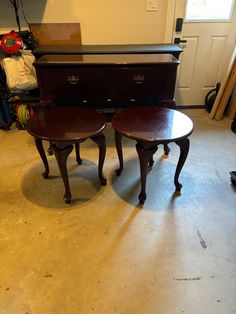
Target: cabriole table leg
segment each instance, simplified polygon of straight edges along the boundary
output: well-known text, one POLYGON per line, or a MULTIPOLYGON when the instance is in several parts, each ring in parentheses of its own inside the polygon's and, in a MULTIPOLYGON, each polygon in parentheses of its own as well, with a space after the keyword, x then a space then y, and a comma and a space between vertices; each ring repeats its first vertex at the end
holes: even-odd
POLYGON ((49 172, 49 167, 46 155, 44 149, 42 142, 42 140, 38 138, 34 138, 37 149, 43 162, 45 167, 45 171, 42 174, 42 175, 45 179, 48 178, 49 172))
POLYGON ((182 185, 183 184, 179 183, 178 179, 181 171, 188 155, 190 143, 188 138, 186 138, 175 142, 180 148, 180 155, 179 160, 177 165, 175 174, 174 181, 176 187, 176 191, 181 191, 182 185))
POLYGON ((117 152, 120 165, 118 169, 117 168, 116 173, 119 177, 123 169, 123 156, 121 140, 122 140, 122 136, 119 132, 115 131, 115 143, 117 152))
POLYGON ((168 155, 170 151, 170 149, 168 145, 166 144, 164 144, 164 151, 165 155, 168 155))
POLYGON ((79 166, 80 165, 82 164, 82 159, 80 157, 80 143, 75 143, 76 156, 76 160, 79 166))
POLYGON ((146 184, 147 168, 148 164, 156 151, 157 151, 157 145, 151 147, 145 143, 137 142, 136 147, 140 163, 141 184, 141 191, 139 195, 139 200, 141 204, 145 204, 144 203, 146 199, 146 184))
POLYGON ((64 147, 60 143, 58 148, 57 144, 52 144, 52 149, 57 161, 59 168, 64 184, 65 189, 64 200, 67 204, 68 203, 71 201, 71 194, 68 177, 67 166, 66 168, 67 159, 69 155, 73 149, 73 145, 68 145, 68 144, 64 147))
POLYGON ((99 148, 99 156, 98 169, 98 173, 99 179, 102 185, 106 185, 107 184, 107 180, 106 179, 103 175, 103 166, 105 158, 106 150, 106 140, 104 134, 100 134, 91 138, 98 146, 99 148))

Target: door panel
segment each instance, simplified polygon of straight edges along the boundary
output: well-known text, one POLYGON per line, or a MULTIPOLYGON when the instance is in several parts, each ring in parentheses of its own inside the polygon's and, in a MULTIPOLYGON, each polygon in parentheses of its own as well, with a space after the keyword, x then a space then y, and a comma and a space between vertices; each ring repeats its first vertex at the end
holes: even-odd
POLYGON ((224 53, 224 50, 227 43, 227 37, 225 36, 212 36, 211 39, 211 44, 209 52, 208 66, 206 69, 206 74, 205 78, 204 83, 205 88, 214 86, 215 82, 219 81, 220 79, 220 69, 222 65, 222 61, 224 53))
POLYGON ((178 88, 190 88, 192 84, 193 77, 195 65, 196 58, 196 54, 198 41, 198 37, 185 37, 183 38, 187 40, 188 44, 184 49, 184 53, 182 54, 180 59, 181 63, 180 73, 178 83, 178 88))
MULTIPOLYGON (((205 97, 208 91, 215 87, 216 83, 222 81, 226 71, 232 53, 235 45, 236 37, 236 20, 235 7, 233 8, 231 20, 226 22, 224 21, 187 21, 184 19, 182 31, 178 32, 173 31, 173 41, 174 43, 174 38, 179 37, 183 40, 187 40, 186 44, 179 44, 183 50, 180 59, 180 64, 178 72, 175 96, 178 105, 203 105, 205 97)), ((187 0, 176 0, 175 15, 175 22, 177 18, 185 18, 187 0)))

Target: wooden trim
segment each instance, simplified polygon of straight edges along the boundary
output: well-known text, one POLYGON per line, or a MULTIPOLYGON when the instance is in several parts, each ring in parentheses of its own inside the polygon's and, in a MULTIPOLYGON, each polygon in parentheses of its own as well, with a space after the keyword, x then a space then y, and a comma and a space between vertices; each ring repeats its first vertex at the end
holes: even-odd
POLYGON ((228 68, 225 76, 222 83, 219 91, 215 100, 214 104, 210 113, 210 118, 212 119, 216 118, 216 113, 217 115, 218 120, 220 116, 222 116, 223 113, 226 105, 228 103, 222 104, 222 99, 224 95, 225 90, 229 81, 234 65, 234 64, 236 61, 236 46, 230 60, 228 68), (220 107, 220 111, 219 113, 219 109, 220 107), (218 114, 217 112, 218 110, 218 114))
POLYGON ((205 109, 205 106, 203 105, 178 105, 177 104, 176 109, 182 109, 180 110, 185 109, 205 109))
POLYGON ((167 0, 167 8, 166 17, 165 30, 164 39, 164 43, 171 43, 172 41, 173 34, 174 22, 175 14, 176 0, 167 0))
POLYGON ((232 98, 228 107, 227 106, 226 116, 230 119, 234 119, 236 111, 236 85, 232 94, 232 98))
POLYGON ((227 84, 225 88, 220 102, 216 113, 215 115, 215 119, 217 120, 221 120, 225 110, 231 94, 234 88, 236 81, 236 59, 235 62, 229 77, 227 84))

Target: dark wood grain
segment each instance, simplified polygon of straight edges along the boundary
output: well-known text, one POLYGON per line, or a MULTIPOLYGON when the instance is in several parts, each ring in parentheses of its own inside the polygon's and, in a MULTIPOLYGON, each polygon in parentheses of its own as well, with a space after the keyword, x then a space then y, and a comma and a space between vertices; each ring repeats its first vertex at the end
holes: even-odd
POLYGON ((105 138, 102 132, 106 125, 106 121, 105 117, 96 111, 85 108, 75 107, 68 107, 49 108, 38 112, 31 117, 27 122, 26 129, 35 139, 36 146, 43 162, 45 167, 43 175, 44 179, 48 178, 49 168, 45 152, 42 144, 42 140, 46 140, 49 141, 53 152, 56 158, 63 181, 65 190, 64 197, 64 201, 68 204, 71 200, 71 194, 66 163, 69 155, 73 149, 73 144, 75 144, 76 150, 76 160, 79 165, 83 162, 80 157, 80 151, 79 144, 89 138, 91 138, 99 147, 98 176, 102 185, 105 185, 107 181, 102 172, 106 151, 106 143, 105 138))
POLYGON ((102 132, 106 125, 106 121, 105 117, 98 112, 94 110, 86 109, 88 108, 73 107, 67 106, 69 107, 64 107, 50 108, 40 111, 37 113, 27 121, 26 129, 32 136, 40 138, 44 140, 53 141, 57 141, 61 142, 66 141, 72 141, 74 142, 91 137, 102 132))
POLYGON ((161 142, 166 142, 178 140, 185 137, 190 135, 193 130, 193 124, 190 118, 189 118, 184 114, 175 110, 164 108, 148 106, 146 107, 138 107, 128 108, 118 113, 113 117, 112 122, 113 127, 120 133, 126 136, 136 140, 142 140, 154 142, 156 141, 161 142))
POLYGON ((116 171, 117 175, 120 175, 123 169, 123 157, 121 141, 121 137, 124 136, 133 139, 137 141, 136 148, 140 163, 141 189, 139 196, 139 201, 143 204, 146 199, 146 185, 147 167, 153 165, 153 155, 156 151, 159 144, 165 144, 165 151, 168 155, 169 150, 166 145, 171 142, 175 142, 180 148, 180 155, 175 174, 174 181, 176 187, 176 191, 180 192, 182 185, 178 179, 187 157, 189 149, 189 136, 193 131, 193 124, 190 118, 182 113, 172 109, 149 106, 143 106, 141 107, 127 108, 117 113, 112 120, 112 124, 115 130, 115 140, 120 166, 116 171))
POLYGON ((46 101, 50 100, 56 105, 65 105, 74 104, 79 105, 83 104, 90 108, 95 108, 100 110, 104 113, 109 113, 114 114, 117 109, 137 105, 159 105, 163 103, 167 104, 171 106, 175 105, 174 96, 177 69, 179 62, 172 54, 120 54, 68 55, 64 55, 44 55, 36 61, 35 66, 39 85, 41 101, 46 101))

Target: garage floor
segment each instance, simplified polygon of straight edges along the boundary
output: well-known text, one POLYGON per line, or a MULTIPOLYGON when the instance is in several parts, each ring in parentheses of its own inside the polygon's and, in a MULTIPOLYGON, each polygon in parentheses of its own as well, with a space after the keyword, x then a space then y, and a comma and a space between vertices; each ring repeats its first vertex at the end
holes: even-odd
POLYGON ((230 129, 231 121, 227 119, 220 121, 209 120, 208 115, 204 110, 184 110, 193 120, 196 129, 190 138, 191 144, 189 155, 180 177, 183 188, 180 196, 176 195, 173 180, 179 149, 175 144, 170 144, 171 151, 169 157, 164 156, 162 146, 155 155, 155 163, 147 178, 147 199, 143 207, 138 204, 138 195, 140 187, 138 160, 133 140, 124 140, 124 170, 120 178, 113 175, 118 163, 113 137, 113 131, 109 123, 106 129, 107 153, 103 171, 108 180, 108 186, 100 186, 97 176, 98 149, 93 142, 87 141, 81 145, 82 166, 76 166, 74 150, 67 161, 73 200, 69 205, 63 202, 63 186, 54 156, 49 156, 51 178, 44 180, 41 175, 43 167, 32 138, 25 130, 20 131, 13 126, 11 131, 0 131, 0 314, 85 314, 89 313, 108 314, 167 314, 188 313, 227 314, 236 313, 236 190, 231 184, 229 171, 236 170, 236 135, 230 129))

